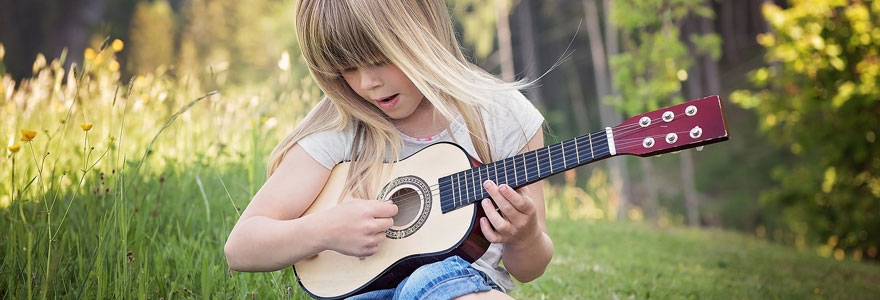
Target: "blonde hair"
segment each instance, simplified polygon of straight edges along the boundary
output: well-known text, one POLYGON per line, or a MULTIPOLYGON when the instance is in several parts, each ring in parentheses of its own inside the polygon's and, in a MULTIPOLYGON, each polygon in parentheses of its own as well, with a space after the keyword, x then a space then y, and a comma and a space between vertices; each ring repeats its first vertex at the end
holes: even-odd
POLYGON ((268 176, 274 172, 289 149, 299 140, 311 134, 327 130, 343 130, 352 123, 356 124, 356 137, 350 150, 352 162, 345 188, 353 196, 361 198, 374 198, 378 189, 377 184, 386 152, 397 158, 402 144, 401 138, 388 118, 376 107, 356 94, 340 75, 340 70, 388 62, 398 67, 413 83, 433 106, 435 111, 451 122, 458 122, 457 114, 461 114, 480 160, 487 163, 492 161, 490 148, 480 112, 481 108, 493 104, 485 100, 489 92, 516 92, 527 85, 521 82, 506 83, 467 61, 457 41, 447 7, 444 0, 300 0, 296 6, 295 20, 297 39, 312 76, 326 95, 309 114, 271 153, 268 162, 268 176), (370 178, 370 180, 350 180, 354 178, 370 178))

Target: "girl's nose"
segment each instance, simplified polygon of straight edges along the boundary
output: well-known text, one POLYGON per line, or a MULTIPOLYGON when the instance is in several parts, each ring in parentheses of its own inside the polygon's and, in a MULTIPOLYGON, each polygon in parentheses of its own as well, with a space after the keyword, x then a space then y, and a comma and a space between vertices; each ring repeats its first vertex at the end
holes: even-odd
POLYGON ((383 82, 379 73, 375 68, 366 67, 360 70, 360 82, 361 88, 367 90, 382 86, 383 82))

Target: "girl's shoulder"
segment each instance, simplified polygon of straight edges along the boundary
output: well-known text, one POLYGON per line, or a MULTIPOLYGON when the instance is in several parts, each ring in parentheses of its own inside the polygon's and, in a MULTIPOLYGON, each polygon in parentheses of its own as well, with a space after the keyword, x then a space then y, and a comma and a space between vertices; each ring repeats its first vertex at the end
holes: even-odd
POLYGON ((492 146, 493 157, 500 159, 512 156, 519 152, 541 127, 544 123, 544 118, 540 111, 519 91, 491 93, 487 98, 488 103, 482 107, 482 115, 489 141, 492 146))
POLYGON ((296 142, 301 147, 314 159, 328 169, 332 169, 336 164, 346 160, 355 136, 356 123, 350 122, 343 130, 330 129, 313 133, 308 135, 296 142))

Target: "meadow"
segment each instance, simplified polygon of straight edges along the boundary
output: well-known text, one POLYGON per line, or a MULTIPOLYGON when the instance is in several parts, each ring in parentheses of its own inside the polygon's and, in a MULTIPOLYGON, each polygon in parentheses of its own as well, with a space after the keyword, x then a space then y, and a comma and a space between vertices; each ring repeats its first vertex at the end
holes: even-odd
MULTIPOLYGON (((9 138, 0 161, 0 292, 0 299, 64 298, 87 299, 214 299, 304 299, 290 268, 270 273, 242 273, 229 270, 223 254, 224 241, 240 213, 265 180, 265 160, 272 148, 305 114, 320 94, 308 78, 280 66, 270 85, 250 89, 222 90, 222 75, 208 69, 204 74, 187 74, 166 66, 123 82, 115 56, 125 45, 116 39, 97 49, 86 49, 84 65, 64 68, 64 56, 50 61, 40 55, 34 63, 34 76, 17 83, 5 75, 0 84, 0 137, 9 138)), ((607 196, 607 182, 602 171, 596 171, 585 186, 569 183, 547 186, 548 226, 556 247, 555 258, 544 276, 513 291, 512 296, 522 299, 645 299, 649 298, 720 299, 817 299, 832 298, 865 299, 880 294, 880 267, 876 263, 841 260, 820 256, 811 248, 797 250, 739 233, 684 228, 679 225, 608 221, 613 206, 598 200, 607 196)))

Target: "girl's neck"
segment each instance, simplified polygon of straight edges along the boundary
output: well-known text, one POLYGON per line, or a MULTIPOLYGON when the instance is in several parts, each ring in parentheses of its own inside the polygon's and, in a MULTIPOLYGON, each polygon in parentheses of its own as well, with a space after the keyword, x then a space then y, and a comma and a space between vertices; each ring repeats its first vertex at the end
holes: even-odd
POLYGON ((437 114, 435 119, 435 109, 428 99, 422 99, 420 103, 410 116, 406 118, 397 120, 393 119, 391 121, 398 131, 408 136, 416 138, 423 138, 435 136, 448 127, 448 122, 441 114, 437 114))

